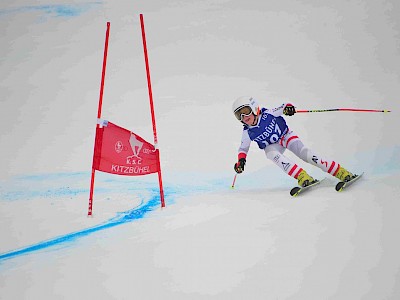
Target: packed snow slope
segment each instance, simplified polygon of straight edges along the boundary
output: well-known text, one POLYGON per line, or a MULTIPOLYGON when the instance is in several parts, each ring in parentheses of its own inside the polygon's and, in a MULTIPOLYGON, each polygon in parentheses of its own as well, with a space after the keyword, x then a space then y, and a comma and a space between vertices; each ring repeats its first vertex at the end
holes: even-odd
MULTIPOLYGON (((2 123, 0 139, 0 299, 349 299, 400 299, 400 243, 397 236, 400 229, 399 208, 400 152, 398 102, 400 91, 400 39, 399 8, 396 1, 337 1, 323 4, 308 0, 250 3, 246 1, 99 1, 95 2, 2 1, 0 8, 1 47, 0 116, 2 123), (252 95, 268 108, 286 101, 294 103, 298 109, 350 108, 391 109, 392 113, 359 113, 341 112, 297 114, 286 118, 289 125, 311 149, 337 161, 355 173, 366 171, 362 179, 341 194, 334 190, 336 179, 330 177, 314 190, 297 198, 289 197, 289 190, 297 183, 266 159, 255 143, 250 150, 245 172, 237 177, 235 189, 231 188, 242 128, 231 113, 231 103, 240 95, 252 95), (111 22, 110 40, 104 94, 103 117, 153 142, 149 103, 139 20, 139 13, 144 14, 167 208, 160 209, 157 175, 135 178, 96 173, 93 218, 86 217, 106 23, 111 22)), ((326 174, 286 152, 314 177, 323 178, 326 174)))

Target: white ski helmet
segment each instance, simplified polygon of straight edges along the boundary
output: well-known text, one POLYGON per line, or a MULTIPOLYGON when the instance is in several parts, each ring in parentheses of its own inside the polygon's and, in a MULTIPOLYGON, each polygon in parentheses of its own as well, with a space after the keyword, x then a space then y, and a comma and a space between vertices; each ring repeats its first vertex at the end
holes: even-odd
POLYGON ((253 97, 247 96, 243 96, 238 98, 234 101, 234 102, 232 106, 232 110, 235 115, 236 118, 241 121, 241 115, 239 112, 242 108, 246 107, 250 108, 252 113, 256 116, 258 115, 260 111, 259 106, 257 102, 253 97))

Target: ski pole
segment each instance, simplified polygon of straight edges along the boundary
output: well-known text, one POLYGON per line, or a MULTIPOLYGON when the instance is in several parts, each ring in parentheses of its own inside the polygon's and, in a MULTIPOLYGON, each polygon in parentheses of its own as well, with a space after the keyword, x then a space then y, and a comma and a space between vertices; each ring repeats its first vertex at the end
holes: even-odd
POLYGON ((322 112, 326 112, 339 111, 343 111, 362 112, 381 112, 385 113, 392 112, 389 110, 381 110, 363 109, 345 108, 336 108, 332 109, 328 109, 310 110, 296 110, 297 113, 303 113, 322 112))
POLYGON ((235 183, 237 176, 237 172, 234 177, 233 182, 231 188, 234 189, 235 183))

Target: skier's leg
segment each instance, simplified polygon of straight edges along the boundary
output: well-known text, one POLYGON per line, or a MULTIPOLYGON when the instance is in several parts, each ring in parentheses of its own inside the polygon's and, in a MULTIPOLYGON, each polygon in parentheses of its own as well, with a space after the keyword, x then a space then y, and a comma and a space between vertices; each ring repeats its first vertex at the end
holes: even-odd
POLYGON ((300 186, 304 186, 313 181, 314 179, 305 172, 307 171, 304 170, 289 158, 284 155, 285 148, 279 144, 273 144, 267 146, 264 150, 266 154, 267 158, 274 162, 280 169, 290 176, 298 180, 298 183, 300 186))
POLYGON ((288 149, 304 161, 311 164, 316 166, 322 170, 334 176, 340 180, 345 180, 347 176, 353 177, 353 174, 348 171, 340 165, 340 164, 333 160, 326 159, 317 154, 309 148, 305 146, 298 136, 291 131, 283 137, 280 142, 282 146, 288 149))

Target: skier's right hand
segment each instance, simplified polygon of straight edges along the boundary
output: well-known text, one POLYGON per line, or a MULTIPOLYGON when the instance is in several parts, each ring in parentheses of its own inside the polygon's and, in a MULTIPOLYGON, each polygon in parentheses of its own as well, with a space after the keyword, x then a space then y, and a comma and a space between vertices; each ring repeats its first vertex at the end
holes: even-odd
POLYGON ((238 162, 234 164, 234 170, 239 174, 243 172, 244 171, 244 167, 246 163, 246 159, 244 158, 240 158, 238 162))
POLYGON ((283 114, 289 116, 293 116, 296 112, 296 111, 295 107, 291 104, 289 103, 288 105, 287 103, 283 110, 283 114))

